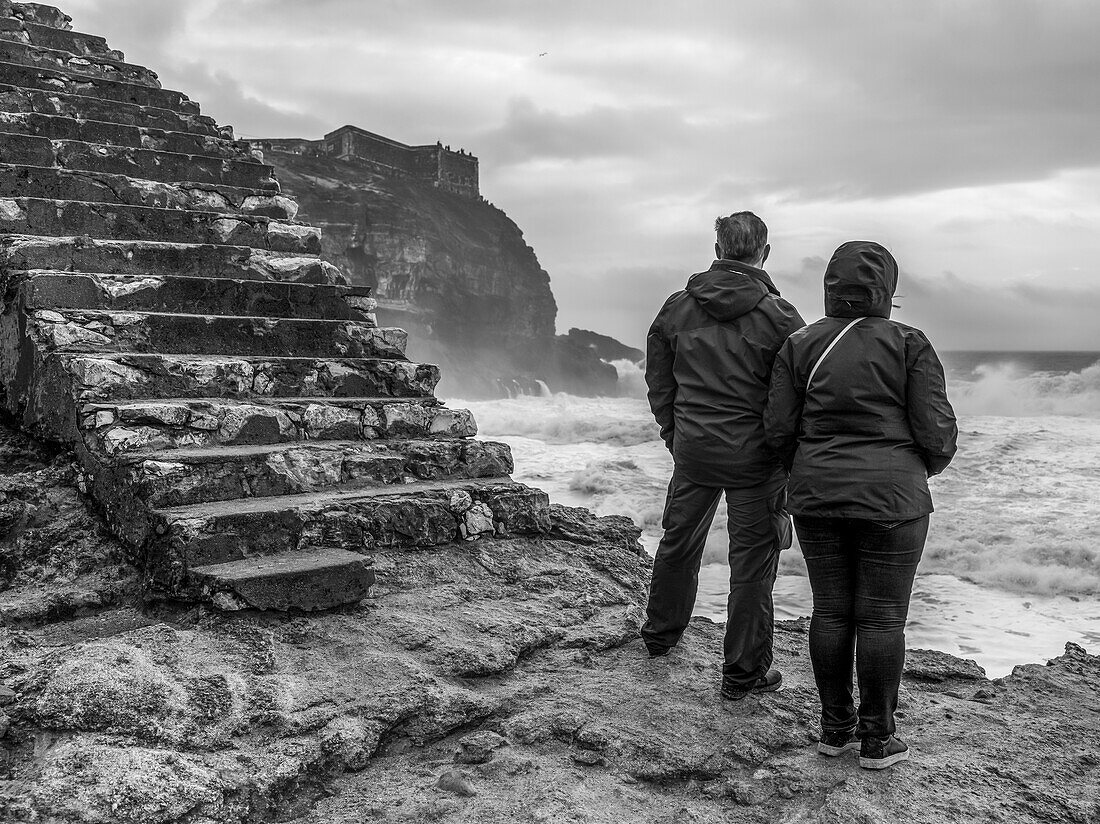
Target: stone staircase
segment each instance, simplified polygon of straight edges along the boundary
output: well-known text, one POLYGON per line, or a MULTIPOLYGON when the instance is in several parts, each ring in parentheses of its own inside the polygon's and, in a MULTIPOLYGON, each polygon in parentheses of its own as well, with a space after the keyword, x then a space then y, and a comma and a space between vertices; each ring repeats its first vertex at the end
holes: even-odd
POLYGON ((377 549, 425 547, 504 534, 539 534, 550 529, 546 494, 510 481, 511 457, 506 445, 475 440, 476 426, 468 411, 447 409, 433 396, 439 370, 405 359, 405 332, 376 326, 369 290, 350 286, 337 269, 320 258, 320 230, 294 221, 298 206, 281 194, 271 166, 179 92, 162 89, 154 71, 127 62, 101 38, 71 31, 68 17, 52 7, 0 0, 0 383, 3 405, 27 430, 71 446, 83 468, 90 492, 142 567, 150 597, 205 600, 223 608, 324 608, 361 600, 374 580, 370 554, 377 549))

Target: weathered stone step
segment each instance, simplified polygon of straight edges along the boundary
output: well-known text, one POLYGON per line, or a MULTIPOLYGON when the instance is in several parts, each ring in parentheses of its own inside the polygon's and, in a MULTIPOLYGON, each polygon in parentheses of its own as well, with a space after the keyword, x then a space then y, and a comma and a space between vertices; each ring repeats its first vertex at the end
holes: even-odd
POLYGON ((195 355, 342 358, 386 358, 403 359, 408 334, 399 328, 382 328, 358 321, 299 318, 243 317, 143 312, 118 312, 76 309, 37 309, 28 316, 26 335, 44 352, 83 352, 87 353, 124 352, 195 355))
POLYGON ((11 2, 10 16, 22 21, 64 30, 71 30, 71 17, 55 7, 34 3, 11 2))
POLYGON ((193 568, 191 574, 192 587, 200 598, 223 610, 257 609, 286 611, 292 609, 311 611, 327 609, 358 602, 366 597, 375 580, 375 574, 370 559, 363 555, 341 549, 310 549, 193 568))
POLYGON ((161 240, 170 237, 174 242, 200 244, 226 244, 294 254, 319 255, 321 251, 320 230, 313 226, 248 215, 230 216, 223 213, 75 201, 49 200, 33 198, 0 199, 0 233, 62 237, 93 237, 110 240, 161 240))
POLYGON ((22 134, 0 133, 0 162, 11 164, 116 174, 139 179, 172 183, 202 183, 255 189, 267 192, 279 192, 279 185, 273 176, 274 168, 250 159, 229 159, 129 147, 68 140, 51 141, 47 138, 22 134))
POLYGON ((273 444, 333 440, 372 440, 390 438, 464 438, 477 435, 477 427, 469 410, 444 408, 433 396, 400 398, 316 398, 282 399, 254 398, 247 401, 214 398, 170 399, 115 403, 109 402, 83 404, 80 414, 84 440, 90 449, 112 459, 132 453, 198 447, 255 444, 273 444))
POLYGON ((183 113, 150 106, 141 106, 77 94, 68 94, 24 88, 0 83, 0 111, 11 113, 45 113, 65 117, 115 123, 173 131, 194 133, 233 139, 232 128, 218 126, 212 118, 202 115, 183 113))
POLYGON ((437 546, 457 540, 495 534, 540 534, 550 530, 549 502, 545 492, 522 485, 494 479, 415 483, 342 492, 325 492, 207 503, 150 511, 150 540, 146 548, 147 570, 154 581, 173 588, 186 580, 187 569, 265 555, 276 555, 308 546, 363 549, 406 548, 437 546))
POLYGON ((47 47, 0 38, 0 61, 17 64, 43 68, 63 73, 67 75, 109 80, 161 89, 157 74, 145 67, 101 56, 81 55, 47 47))
POLYGON ((346 284, 346 280, 336 267, 315 257, 269 252, 244 246, 187 244, 149 241, 113 241, 89 238, 46 238, 25 235, 0 237, 0 273, 6 271, 43 270, 145 275, 159 273, 216 278, 262 279, 310 283, 329 283, 346 284))
POLYGON ((0 132, 39 137, 54 141, 66 140, 145 149, 189 155, 234 159, 258 162, 257 153, 247 141, 231 140, 220 136, 151 128, 128 124, 91 120, 79 120, 51 114, 22 112, 0 112, 0 132))
POLYGON ((0 198, 30 197, 43 199, 111 203, 124 205, 191 210, 260 216, 293 221, 298 209, 296 202, 285 196, 253 189, 206 184, 177 184, 144 180, 106 173, 18 165, 0 164, 0 198))
MULTIPOLYGON (((259 403, 265 398, 371 397, 418 398, 431 395, 439 379, 438 366, 388 359, 344 358, 195 356, 162 354, 103 354, 43 353, 28 343, 23 357, 8 368, 0 390, 8 409, 42 437, 73 443, 81 439, 80 427, 87 417, 79 412, 85 404, 102 402, 153 401, 164 398, 229 399, 259 403)), ((128 433, 118 433, 117 437, 125 441, 128 433)))
POLYGON ((219 397, 245 399, 268 397, 418 397, 432 394, 440 376, 437 366, 387 359, 349 358, 193 356, 173 354, 133 354, 95 355, 58 353, 46 356, 41 380, 67 390, 67 397, 82 402, 112 401, 170 398, 202 398, 219 397))
POLYGON ((199 105, 182 93, 177 91, 96 77, 86 77, 48 68, 0 61, 0 83, 21 88, 94 97, 103 100, 164 109, 184 114, 200 115, 199 105))
POLYGON ((148 506, 159 509, 200 503, 337 490, 344 493, 353 489, 406 484, 412 482, 508 477, 513 467, 509 449, 505 444, 466 439, 436 440, 324 441, 283 444, 185 448, 149 453, 132 453, 120 456, 120 461, 105 469, 107 482, 138 496, 148 506))
POLYGON ((314 318, 372 323, 374 303, 368 287, 351 287, 256 280, 235 280, 220 278, 124 275, 39 271, 8 274, 9 282, 19 282, 19 300, 27 310, 61 308, 219 315, 314 318))
POLYGON ((0 39, 4 39, 36 45, 80 55, 103 57, 120 61, 125 59, 122 52, 110 48, 103 37, 81 33, 43 22, 39 15, 32 12, 29 18, 0 17, 0 39))
POLYGON ((321 250, 320 230, 314 226, 251 215, 228 215, 224 213, 125 205, 112 203, 53 200, 34 198, 0 198, 0 232, 15 235, 37 235, 47 237, 93 237, 104 240, 160 240, 171 237, 174 242, 201 245, 227 245, 300 255, 319 255, 321 250))

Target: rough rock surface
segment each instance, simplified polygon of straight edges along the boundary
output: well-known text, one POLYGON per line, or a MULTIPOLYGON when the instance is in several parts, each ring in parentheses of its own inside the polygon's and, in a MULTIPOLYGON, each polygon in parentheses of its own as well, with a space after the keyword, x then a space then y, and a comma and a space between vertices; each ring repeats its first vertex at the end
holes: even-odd
MULTIPOLYGON (((112 536, 79 490, 73 456, 16 432, 0 422, 0 626, 19 626, 76 617, 124 605, 135 599, 137 579, 135 570, 127 564, 123 547, 112 536)), ((0 656, 0 670, 5 660, 0 656)))
POLYGON ((379 303, 377 313, 381 325, 397 325, 410 331, 409 357, 442 366, 441 393, 467 397, 538 391, 537 380, 546 381, 552 389, 580 394, 617 394, 617 374, 588 345, 554 333, 557 309, 548 278, 518 226, 496 207, 406 179, 386 177, 360 162, 271 151, 264 160, 275 166, 284 191, 300 204, 298 218, 322 227, 323 255, 342 270, 355 285, 371 287, 379 303))
POLYGON ((912 651, 903 686, 899 730, 913 748, 914 760, 882 773, 860 771, 854 757, 829 759, 814 753, 817 705, 807 653, 807 621, 779 622, 775 655, 787 686, 778 693, 728 703, 717 694, 721 626, 698 618, 670 657, 650 660, 636 635, 649 567, 629 520, 555 506, 548 536, 521 540, 488 538, 436 547, 375 552, 376 586, 361 605, 323 614, 220 613, 207 607, 145 611, 122 594, 133 589, 119 549, 76 486, 70 457, 0 429, 0 482, 4 491, 0 544, 7 571, 0 585, 0 821, 232 824, 255 821, 330 822, 774 822, 1091 822, 1100 820, 1100 752, 1094 735, 1100 720, 1100 658, 1072 645, 1050 664, 1021 666, 1005 678, 989 681, 973 663, 930 651, 912 651))

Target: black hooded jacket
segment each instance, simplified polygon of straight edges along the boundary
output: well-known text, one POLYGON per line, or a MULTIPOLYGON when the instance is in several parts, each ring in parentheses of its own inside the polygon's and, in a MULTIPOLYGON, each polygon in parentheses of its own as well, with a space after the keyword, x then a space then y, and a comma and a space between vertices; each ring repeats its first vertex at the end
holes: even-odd
POLYGON ((685 289, 669 297, 648 332, 646 376, 649 403, 679 472, 689 480, 708 487, 750 487, 764 482, 782 468, 776 457, 765 445, 762 417, 772 363, 779 348, 788 335, 805 324, 793 306, 782 298, 765 271, 733 260, 718 260, 705 272, 692 275, 685 289))
POLYGON ((798 516, 837 517, 895 521, 919 517, 934 510, 926 478, 944 470, 956 452, 956 419, 947 397, 943 368, 932 346, 920 330, 888 319, 899 273, 891 253, 876 243, 855 240, 839 247, 827 266, 824 280, 826 317, 796 332, 785 342, 775 362, 764 420, 768 442, 791 471, 787 507, 798 516), (815 364, 836 337, 855 318, 863 318, 844 335, 821 362, 808 389, 806 384, 815 364))

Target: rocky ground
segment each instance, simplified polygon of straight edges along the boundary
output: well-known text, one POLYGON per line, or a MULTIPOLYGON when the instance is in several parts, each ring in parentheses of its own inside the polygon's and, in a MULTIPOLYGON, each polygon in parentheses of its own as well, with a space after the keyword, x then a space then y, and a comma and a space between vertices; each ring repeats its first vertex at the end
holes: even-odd
POLYGON ((861 771, 854 757, 827 759, 815 754, 816 702, 806 650, 806 621, 779 624, 775 658, 788 684, 782 692, 731 703, 717 694, 721 626, 697 619, 674 654, 651 662, 635 635, 648 569, 629 521, 555 507, 553 535, 538 541, 482 540, 445 548, 377 554, 373 595, 356 608, 320 615, 221 614, 205 609, 142 604, 134 596, 134 575, 79 490, 68 458, 0 427, 0 821, 232 823, 250 821, 346 823, 368 821, 532 822, 1100 822, 1100 659, 1075 646, 1047 665, 1020 666, 1008 677, 989 682, 974 664, 934 652, 910 651, 902 694, 901 731, 913 748, 913 761, 880 773, 861 771))

